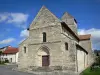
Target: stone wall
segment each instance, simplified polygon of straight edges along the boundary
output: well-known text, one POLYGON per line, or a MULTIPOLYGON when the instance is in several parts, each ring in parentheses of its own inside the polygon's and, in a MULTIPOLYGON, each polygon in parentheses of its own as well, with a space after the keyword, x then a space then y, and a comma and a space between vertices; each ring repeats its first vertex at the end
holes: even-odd
POLYGON ((75 18, 69 14, 70 13, 65 12, 62 17, 62 19, 61 17, 62 21, 66 23, 73 32, 77 35, 77 23, 75 22, 75 18))
POLYGON ((49 48, 50 54, 50 66, 59 66, 63 65, 61 64, 62 62, 62 58, 63 54, 62 56, 61 43, 61 36, 60 38, 61 34, 61 26, 59 25, 55 25, 56 26, 41 27, 43 28, 31 29, 29 32, 29 38, 20 44, 19 51, 20 49, 19 60, 19 67, 27 68, 31 66, 38 66, 38 65, 35 59, 36 59, 37 51, 38 51, 40 47, 45 46, 49 48), (47 42, 43 42, 43 34, 41 33, 46 32, 47 36, 47 42), (23 48, 25 46, 27 47, 27 51, 25 54, 23 48), (29 62, 27 63, 23 64, 25 63, 23 62, 29 62), (22 56, 24 57, 21 57, 22 56))
POLYGON ((53 25, 59 25, 60 21, 57 17, 53 14, 44 6, 43 6, 38 13, 33 21, 30 26, 30 30, 36 28, 40 28, 53 25))
POLYGON ((53 25, 55 26, 50 26, 39 28, 33 29, 29 31, 29 36, 31 41, 30 44, 37 43, 43 43, 43 32, 47 32, 46 33, 47 42, 50 42, 61 41, 61 36, 60 38, 61 34, 60 35, 61 31, 61 25, 53 25))
POLYGON ((77 39, 67 30, 66 31, 62 29, 62 34, 61 32, 62 36, 61 34, 62 41, 62 45, 61 48, 62 46, 63 56, 63 69, 67 71, 71 71, 69 70, 76 72, 76 43, 78 43, 77 39), (68 44, 68 50, 66 50, 65 46, 65 42, 69 43, 68 44))
MULTIPOLYGON (((50 70, 50 71, 52 70, 51 74, 54 73, 52 74, 57 75, 52 71, 56 71, 60 70, 59 75, 64 75, 64 71, 66 72, 65 74, 70 75, 76 75, 78 73, 77 70, 77 64, 78 66, 77 59, 77 53, 76 44, 79 44, 78 40, 67 30, 65 32, 63 28, 62 29, 61 21, 54 15, 45 7, 43 6, 39 12, 30 26, 29 31, 29 37, 19 45, 19 53, 18 68, 21 69, 34 71, 42 70, 46 71, 50 70), (50 63, 49 67, 42 67, 42 60, 41 55, 39 58, 38 54, 39 50, 41 52, 41 54, 44 54, 45 52, 44 53, 41 51, 40 50, 42 50, 42 48, 46 48, 49 53, 50 59, 50 63), (43 42, 43 32, 47 33, 46 34, 46 42, 43 42), (65 42, 69 43, 68 44, 68 50, 65 49, 65 42), (26 54, 24 51, 24 47, 26 47, 26 54), (63 73, 61 73, 62 71, 63 73)), ((70 16, 67 20, 69 21, 67 22, 72 24, 69 24, 68 24, 75 33, 77 36, 77 26, 75 22, 74 23, 74 18, 73 18, 70 16)), ((89 52, 90 56, 91 55, 90 46, 90 41, 84 42, 85 41, 79 43, 89 52)), ((82 63, 81 65, 83 65, 82 63)), ((84 52, 83 53, 84 55, 84 52)), ((78 56, 79 58, 79 55, 78 56)))
POLYGON ((25 39, 19 46, 19 50, 18 61, 18 69, 25 68, 29 67, 28 66, 28 62, 27 64, 28 60, 28 55, 26 54, 24 52, 24 47, 26 47, 26 53, 28 52, 28 46, 30 39, 29 38, 25 39))
POLYGON ((82 72, 82 71, 89 66, 86 65, 88 65, 87 60, 88 62, 87 56, 88 58, 88 54, 85 52, 83 52, 85 51, 80 48, 77 48, 77 60, 78 66, 77 64, 78 69, 77 70, 78 72, 82 72))

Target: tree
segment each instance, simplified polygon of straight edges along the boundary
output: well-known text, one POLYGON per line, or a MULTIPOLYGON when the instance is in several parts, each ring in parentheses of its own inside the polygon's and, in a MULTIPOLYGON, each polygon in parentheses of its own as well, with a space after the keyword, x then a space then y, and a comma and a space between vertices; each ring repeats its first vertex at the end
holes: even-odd
POLYGON ((0 51, 0 62, 1 64, 1 59, 2 51, 0 51))

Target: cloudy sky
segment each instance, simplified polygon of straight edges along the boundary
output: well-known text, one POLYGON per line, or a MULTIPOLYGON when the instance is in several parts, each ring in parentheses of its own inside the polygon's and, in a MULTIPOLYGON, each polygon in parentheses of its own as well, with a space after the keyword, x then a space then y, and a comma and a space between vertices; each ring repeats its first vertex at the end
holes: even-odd
POLYGON ((76 19, 78 23, 78 33, 81 34, 91 34, 92 36, 91 40, 92 40, 93 45, 93 49, 100 49, 100 0, 58 0, 60 1, 56 0, 0 0, 0 47, 1 47, 9 45, 16 47, 18 47, 18 44, 24 39, 28 36, 28 33, 26 29, 27 29, 34 18, 39 10, 42 6, 43 5, 44 5, 60 19, 64 12, 68 12, 69 13, 76 18, 76 19))

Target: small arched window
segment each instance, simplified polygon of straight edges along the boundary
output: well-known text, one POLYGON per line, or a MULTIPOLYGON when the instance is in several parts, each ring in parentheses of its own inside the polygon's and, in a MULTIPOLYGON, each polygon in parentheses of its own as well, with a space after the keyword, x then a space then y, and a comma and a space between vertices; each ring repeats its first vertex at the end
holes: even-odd
POLYGON ((43 32, 43 42, 46 42, 46 32, 43 32))
POLYGON ((24 53, 26 53, 26 47, 24 47, 24 53))

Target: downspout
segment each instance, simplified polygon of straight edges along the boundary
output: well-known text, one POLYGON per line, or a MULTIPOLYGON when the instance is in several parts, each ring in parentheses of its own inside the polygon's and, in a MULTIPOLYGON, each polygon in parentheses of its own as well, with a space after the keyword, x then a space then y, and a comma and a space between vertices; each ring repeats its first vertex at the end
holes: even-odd
POLYGON ((78 65, 77 54, 77 46, 76 49, 76 67, 78 73, 78 65))

